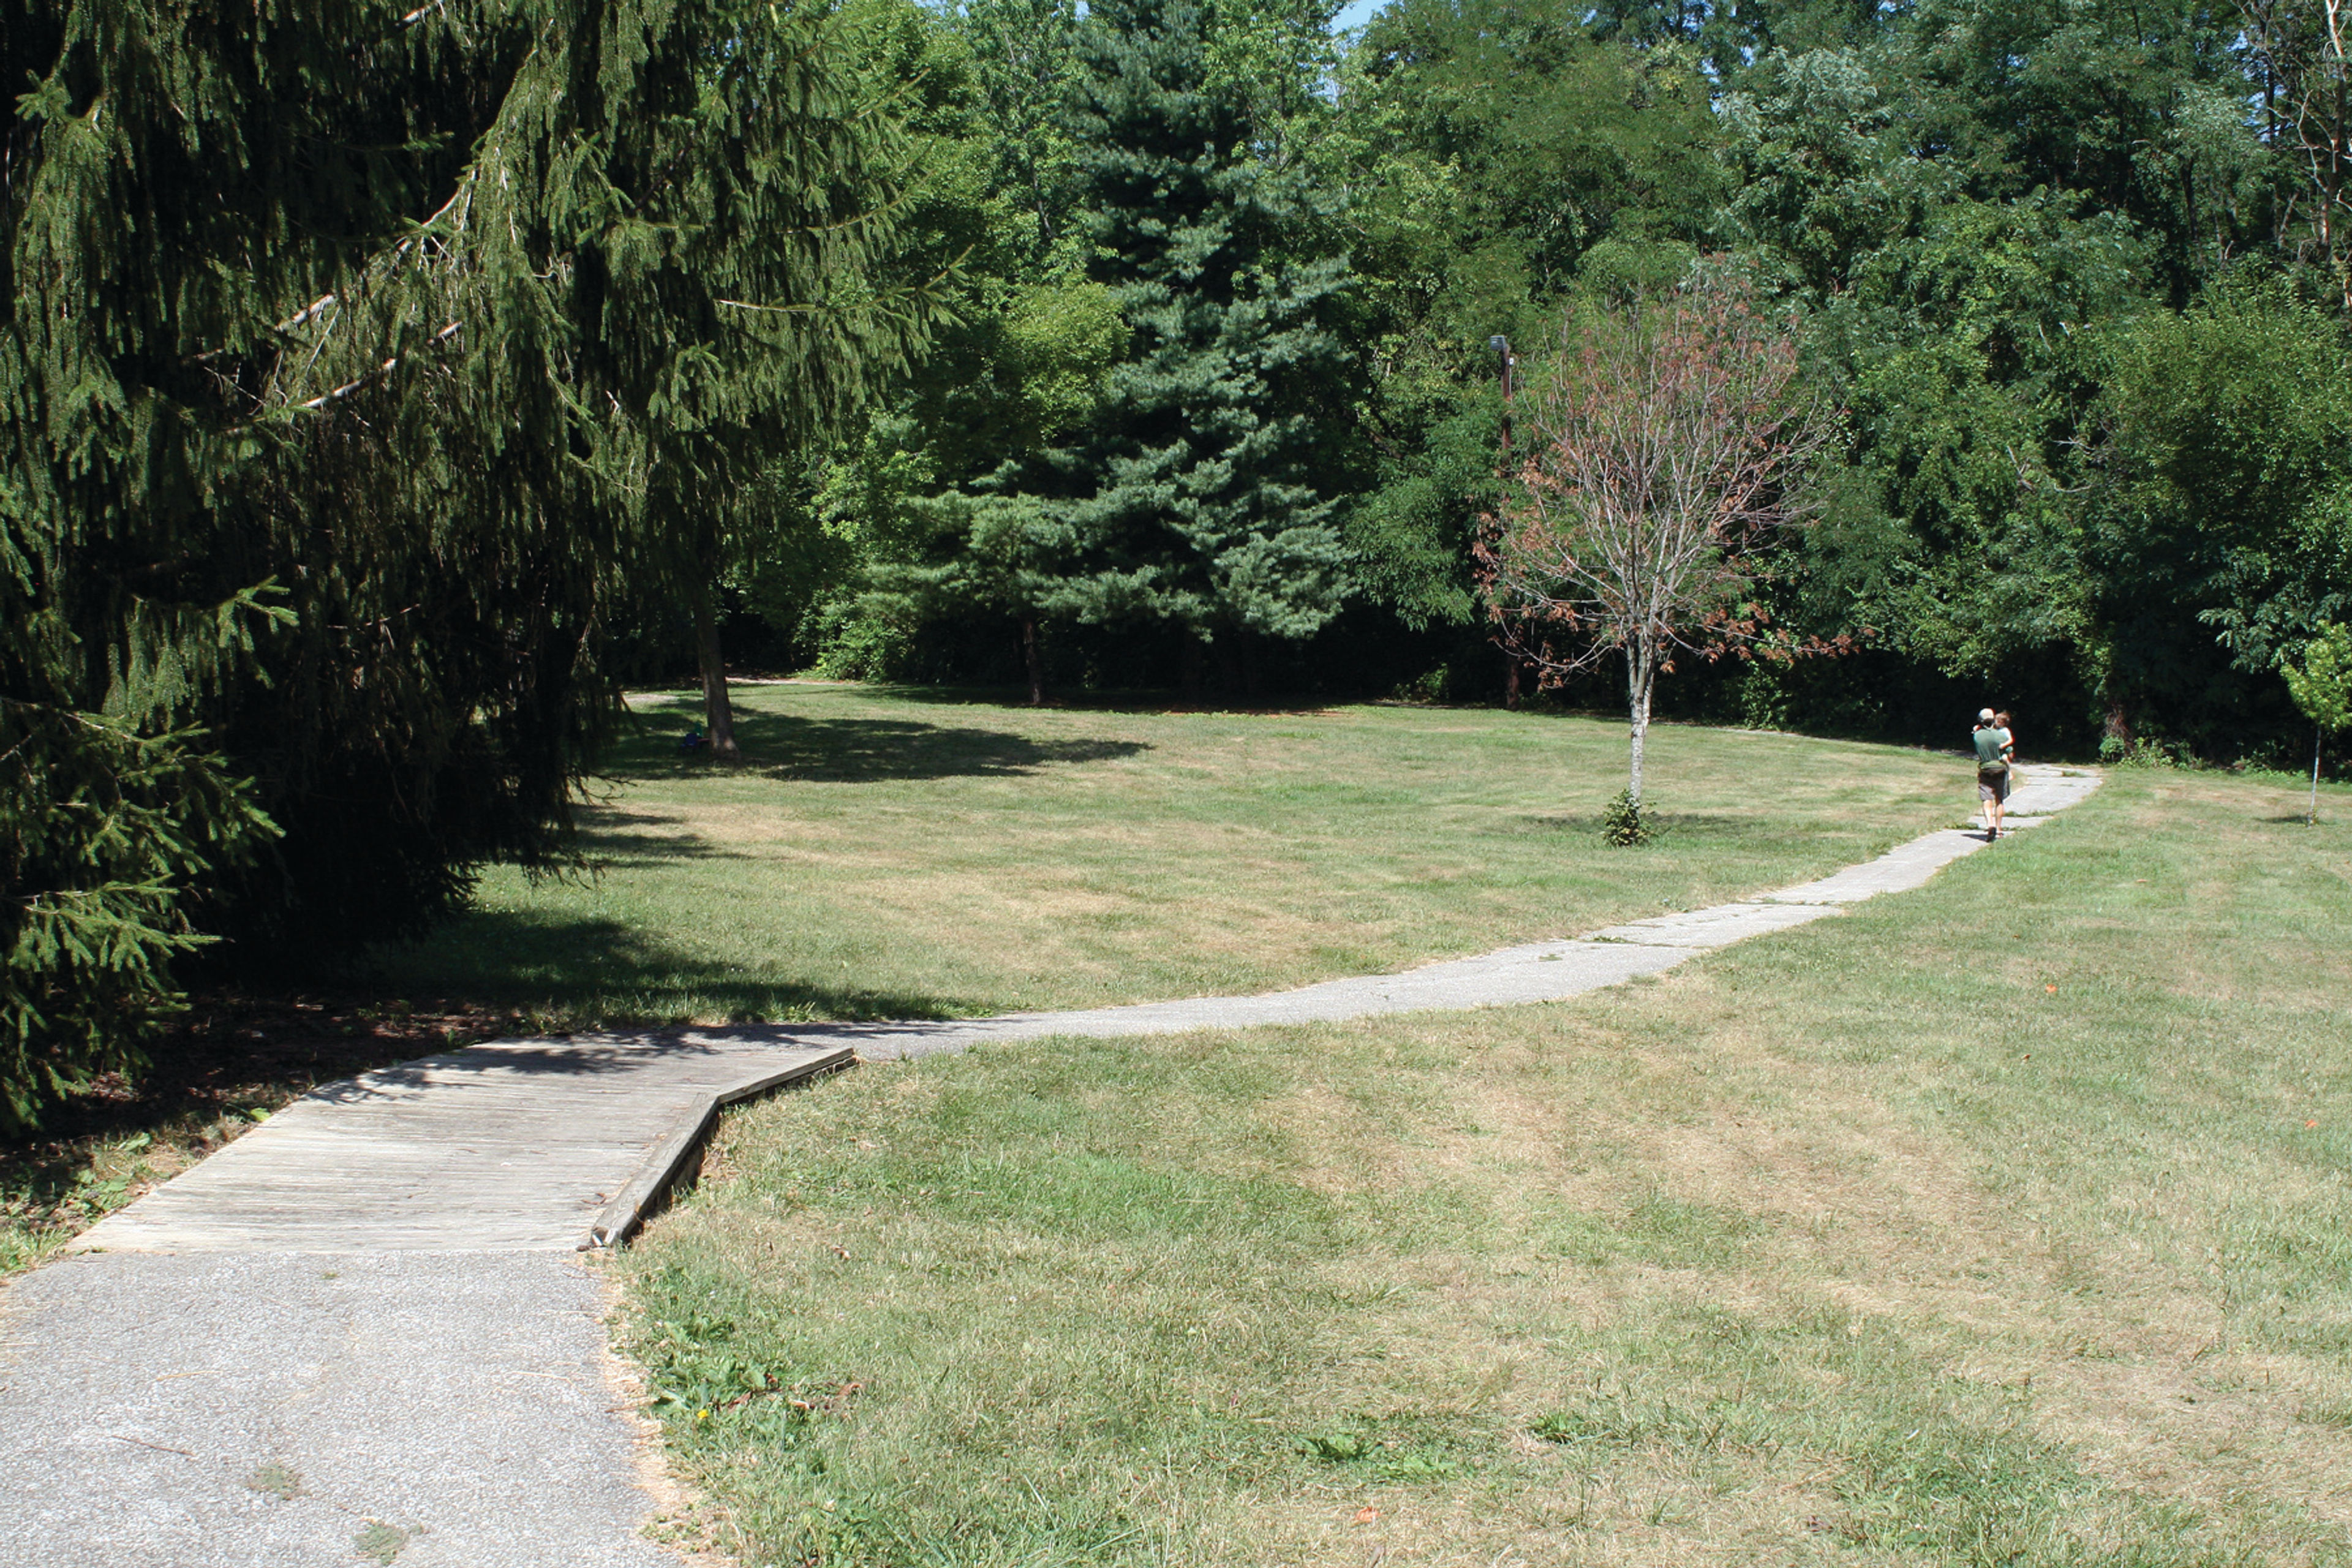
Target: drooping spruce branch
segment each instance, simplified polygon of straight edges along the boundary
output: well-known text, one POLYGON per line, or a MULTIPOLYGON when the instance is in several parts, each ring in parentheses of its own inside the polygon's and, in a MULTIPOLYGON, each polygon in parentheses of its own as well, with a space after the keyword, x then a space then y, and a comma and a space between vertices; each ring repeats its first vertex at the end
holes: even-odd
POLYGON ((169 1005, 169 961, 209 935, 256 959, 413 930, 459 898, 483 859, 559 857, 571 793, 614 707, 604 648, 615 623, 704 584, 731 491, 782 447, 834 423, 922 336, 928 300, 877 282, 908 174, 898 83, 840 18, 740 0, 325 0, 289 9, 184 0, 0 0, 0 73, 20 84, 0 175, 0 753, 11 773, 0 798, 0 1122, 86 1073, 133 1060, 141 1023, 169 1005), (807 308, 750 325, 721 299, 807 308))

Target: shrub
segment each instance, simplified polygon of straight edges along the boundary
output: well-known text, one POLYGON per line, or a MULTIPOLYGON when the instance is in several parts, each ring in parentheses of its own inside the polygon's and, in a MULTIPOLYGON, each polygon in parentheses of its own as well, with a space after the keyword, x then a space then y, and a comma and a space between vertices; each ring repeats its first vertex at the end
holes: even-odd
POLYGON ((1654 833, 1654 819, 1628 790, 1622 791, 1609 803, 1602 815, 1602 837, 1610 844, 1623 847, 1640 846, 1650 842, 1654 833))

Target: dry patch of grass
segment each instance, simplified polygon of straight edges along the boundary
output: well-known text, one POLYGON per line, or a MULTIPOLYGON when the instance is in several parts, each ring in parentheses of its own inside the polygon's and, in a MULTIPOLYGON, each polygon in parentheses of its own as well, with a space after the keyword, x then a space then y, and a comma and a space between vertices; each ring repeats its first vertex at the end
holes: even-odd
POLYGON ((1927 889, 1698 961, 1668 975, 1555 1007, 1159 1040, 1042 1043, 861 1072, 730 1119, 725 1169, 625 1258, 632 1342, 662 1392, 673 1454, 709 1493, 711 1521, 757 1562, 847 1563, 1681 1563, 2321 1564, 2352 1557, 2352 1043, 2341 1021, 2352 987, 2352 831, 2267 821, 2291 792, 2211 777, 2126 773, 2065 819, 1951 868, 1927 889))

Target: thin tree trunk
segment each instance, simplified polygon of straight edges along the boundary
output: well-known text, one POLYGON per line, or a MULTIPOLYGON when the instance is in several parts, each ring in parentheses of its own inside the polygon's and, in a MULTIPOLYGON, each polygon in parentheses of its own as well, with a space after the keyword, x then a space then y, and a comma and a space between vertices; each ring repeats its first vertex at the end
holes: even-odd
POLYGON ((1504 655, 1507 669, 1505 696, 1507 710, 1516 710, 1521 706, 1521 685, 1522 676, 1520 660, 1507 650, 1504 655))
POLYGON ((1050 216, 1050 205, 1043 191, 1041 169, 1034 159, 1030 161, 1029 171, 1037 219, 1041 249, 1050 249, 1055 239, 1050 216))
POLYGON ((2311 789, 2306 818, 2306 826, 2315 826, 2316 789, 2319 779, 2324 730, 2315 723, 2315 746, 2311 789))
POLYGON ((693 610, 698 656, 705 701, 707 746, 713 759, 738 763, 742 757, 733 733, 729 690, 712 594, 708 579, 698 576, 693 595, 693 610))
POLYGON ((1197 700, 1201 695, 1202 684, 1202 648, 1197 632, 1188 626, 1183 632, 1180 651, 1180 686, 1182 696, 1188 700, 1197 700))
POLYGON ((1628 794, 1630 800, 1638 812, 1643 798, 1643 775, 1646 733, 1650 721, 1652 691, 1654 677, 1654 663, 1650 654, 1628 649, 1629 703, 1631 717, 1630 762, 1628 794))
POLYGON ((1033 616, 1024 618, 1022 624, 1022 641, 1029 688, 1029 705, 1041 708, 1045 703, 1044 675, 1037 625, 1033 616))

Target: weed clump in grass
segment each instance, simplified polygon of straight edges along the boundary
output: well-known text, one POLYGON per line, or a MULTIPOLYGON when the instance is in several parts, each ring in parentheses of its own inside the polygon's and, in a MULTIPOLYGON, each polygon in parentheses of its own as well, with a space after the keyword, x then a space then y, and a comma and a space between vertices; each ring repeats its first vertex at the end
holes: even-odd
POLYGON ((153 1137, 143 1131, 119 1138, 92 1138, 70 1147, 0 1150, 0 1277, 44 1261, 75 1234, 131 1200, 155 1173, 147 1163, 153 1137))
POLYGON ((1481 1441, 1475 1434, 1455 1429, 1446 1421, 1403 1414, 1383 1417, 1359 1415, 1343 1426, 1325 1426, 1304 1432, 1294 1445, 1297 1453, 1313 1462, 1358 1469, 1361 1480, 1395 1484, 1437 1483, 1456 1479, 1481 1468, 1481 1441))
POLYGON ((2102 765, 2114 768, 2189 772, 2220 771, 2217 765, 2201 757, 2185 742, 2139 736, 2126 738, 2111 735, 2102 738, 2097 755, 2102 765))
POLYGON ((1632 795, 1629 789, 1622 792, 1604 808, 1602 816, 1602 837, 1605 842, 1617 847, 1637 847, 1652 842, 1655 829, 1654 818, 1632 795))

